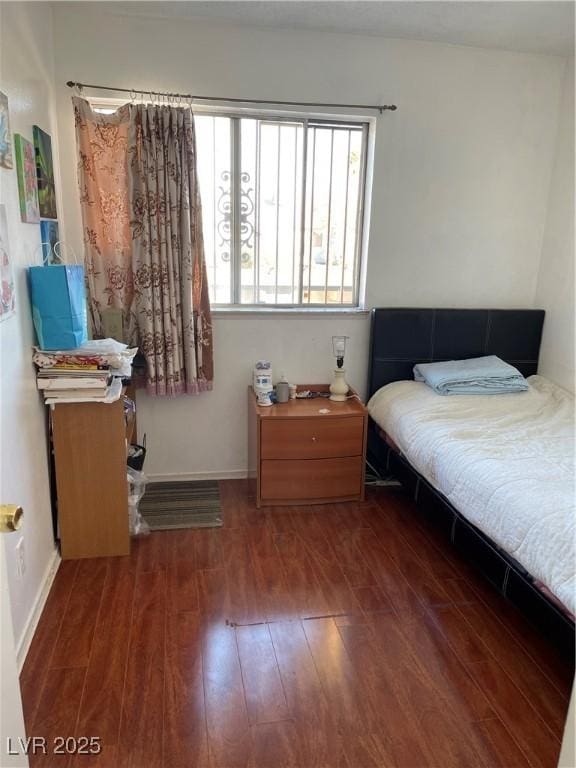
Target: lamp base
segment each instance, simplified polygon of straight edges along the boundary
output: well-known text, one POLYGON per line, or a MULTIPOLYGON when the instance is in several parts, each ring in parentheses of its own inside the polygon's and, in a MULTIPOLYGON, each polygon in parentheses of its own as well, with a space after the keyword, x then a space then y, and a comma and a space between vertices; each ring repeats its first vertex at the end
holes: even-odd
POLYGON ((334 378, 329 388, 331 394, 329 400, 337 402, 341 402, 346 401, 349 389, 348 385, 345 380, 345 369, 334 369, 334 378))

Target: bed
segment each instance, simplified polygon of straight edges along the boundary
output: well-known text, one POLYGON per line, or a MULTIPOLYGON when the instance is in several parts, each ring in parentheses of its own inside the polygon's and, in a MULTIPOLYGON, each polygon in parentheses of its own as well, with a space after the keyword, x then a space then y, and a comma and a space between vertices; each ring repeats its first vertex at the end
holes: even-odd
POLYGON ((540 310, 393 309, 373 309, 369 383, 371 424, 368 459, 382 470, 396 475, 413 496, 419 508, 444 532, 447 538, 484 572, 490 581, 535 624, 543 625, 561 647, 571 654, 574 646, 574 574, 573 397, 536 373, 544 313, 540 310), (515 394, 439 396, 423 383, 411 381, 414 363, 475 357, 494 354, 518 368, 529 379, 529 392, 515 394))

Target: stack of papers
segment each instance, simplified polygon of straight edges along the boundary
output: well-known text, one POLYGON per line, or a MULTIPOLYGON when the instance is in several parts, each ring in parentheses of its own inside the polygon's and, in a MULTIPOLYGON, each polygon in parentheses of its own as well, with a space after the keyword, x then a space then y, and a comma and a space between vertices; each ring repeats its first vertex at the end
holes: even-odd
POLYGON ((109 371, 110 375, 130 379, 132 371, 132 361, 137 352, 137 348, 128 348, 126 344, 118 342, 113 339, 88 340, 83 346, 76 349, 56 351, 43 350, 37 347, 34 348, 33 361, 39 369, 51 369, 64 366, 68 369, 77 368, 83 370, 90 369, 94 370, 105 369, 109 371))
POLYGON ((41 369, 37 375, 37 383, 38 389, 43 391, 44 397, 57 399, 61 398, 82 400, 95 397, 99 398, 105 395, 111 380, 109 372, 105 370, 85 371, 78 369, 69 370, 64 367, 54 367, 50 369, 41 369))
POLYGON ((47 404, 79 402, 113 402, 120 397, 122 386, 121 379, 130 377, 132 360, 137 350, 132 349, 111 339, 87 342, 83 347, 73 350, 51 351, 34 348, 33 360, 37 367, 37 387, 43 394, 47 404))
POLYGON ((112 403, 116 401, 120 398, 122 391, 122 383, 120 378, 111 378, 109 384, 102 388, 91 388, 85 387, 76 389, 72 388, 66 389, 43 389, 44 398, 47 405, 53 405, 65 403, 93 402, 108 403, 112 403))

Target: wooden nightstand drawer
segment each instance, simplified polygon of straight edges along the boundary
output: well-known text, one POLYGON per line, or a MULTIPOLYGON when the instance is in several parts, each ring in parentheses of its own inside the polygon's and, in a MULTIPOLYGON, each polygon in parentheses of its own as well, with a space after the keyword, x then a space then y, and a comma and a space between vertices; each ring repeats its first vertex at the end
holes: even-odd
POLYGON ((292 499, 296 501, 302 499, 321 499, 358 497, 362 490, 362 456, 355 457, 299 460, 266 460, 261 462, 261 497, 263 503, 270 501, 292 499))
POLYGON ((336 417, 327 415, 309 418, 275 419, 261 421, 261 459, 318 459, 322 458, 356 456, 361 455, 363 451, 364 418, 362 416, 336 417))
MULTIPOLYGON (((317 504, 364 499, 364 465, 367 430, 367 410, 355 393, 344 402, 335 402, 322 398, 297 399, 267 407, 258 405, 253 391, 249 387, 248 475, 258 508, 263 505, 317 504)), ((301 388, 320 393, 328 392, 328 385, 302 385, 301 388)))

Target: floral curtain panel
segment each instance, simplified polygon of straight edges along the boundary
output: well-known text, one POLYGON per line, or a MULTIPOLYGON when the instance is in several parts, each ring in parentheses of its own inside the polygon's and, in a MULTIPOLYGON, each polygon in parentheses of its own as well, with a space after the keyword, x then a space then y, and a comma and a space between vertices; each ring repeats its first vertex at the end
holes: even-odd
POLYGON ((79 176, 86 251, 86 272, 95 332, 101 331, 101 311, 107 307, 119 307, 123 311, 127 341, 140 346, 147 363, 146 387, 149 393, 162 396, 201 392, 212 388, 213 370, 212 329, 203 243, 193 117, 190 109, 163 105, 126 105, 110 116, 94 113, 84 100, 76 98, 74 102, 79 156, 79 176))
POLYGON ((131 220, 134 276, 134 304, 141 348, 147 360, 148 372, 147 388, 152 394, 163 395, 194 393, 212 388, 212 331, 202 231, 200 194, 196 170, 196 152, 192 111, 188 108, 140 104, 134 106, 129 147, 129 186, 131 194, 131 220))
POLYGON ((130 106, 126 105, 110 115, 96 113, 84 99, 73 98, 79 163, 78 168, 85 249, 85 268, 92 328, 96 336, 103 336, 102 311, 108 308, 122 309, 126 341, 133 345, 136 341, 135 318, 130 313, 133 295, 127 153, 130 122, 130 106))

